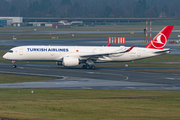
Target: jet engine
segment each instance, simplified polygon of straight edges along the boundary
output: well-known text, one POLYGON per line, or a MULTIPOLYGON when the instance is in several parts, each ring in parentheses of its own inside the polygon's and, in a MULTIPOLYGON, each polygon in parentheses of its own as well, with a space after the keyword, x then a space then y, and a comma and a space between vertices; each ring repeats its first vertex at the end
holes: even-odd
POLYGON ((79 65, 79 59, 75 57, 64 57, 62 63, 62 65, 68 67, 72 66, 76 66, 79 65))

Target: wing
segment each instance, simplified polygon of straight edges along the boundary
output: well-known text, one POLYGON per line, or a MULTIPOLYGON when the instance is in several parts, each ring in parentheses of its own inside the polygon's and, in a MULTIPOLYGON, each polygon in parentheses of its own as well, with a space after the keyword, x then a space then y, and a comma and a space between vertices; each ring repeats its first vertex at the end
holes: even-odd
POLYGON ((131 47, 127 50, 119 52, 103 53, 92 54, 80 55, 79 58, 80 60, 87 59, 95 59, 106 56, 117 54, 121 54, 131 51, 135 46, 135 45, 131 47))

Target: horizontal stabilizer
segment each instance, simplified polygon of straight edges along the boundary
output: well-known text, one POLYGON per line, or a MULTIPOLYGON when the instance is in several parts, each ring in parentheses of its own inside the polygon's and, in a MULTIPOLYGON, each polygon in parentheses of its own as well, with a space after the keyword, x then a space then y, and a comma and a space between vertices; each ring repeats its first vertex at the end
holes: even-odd
POLYGON ((170 51, 174 51, 169 49, 165 49, 163 50, 162 50, 154 52, 155 53, 169 53, 170 51))

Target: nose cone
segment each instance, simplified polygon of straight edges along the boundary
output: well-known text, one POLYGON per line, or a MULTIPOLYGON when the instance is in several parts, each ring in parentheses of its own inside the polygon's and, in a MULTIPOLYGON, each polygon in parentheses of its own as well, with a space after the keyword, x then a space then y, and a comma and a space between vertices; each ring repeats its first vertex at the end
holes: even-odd
POLYGON ((8 57, 7 52, 3 57, 4 59, 8 59, 8 57))

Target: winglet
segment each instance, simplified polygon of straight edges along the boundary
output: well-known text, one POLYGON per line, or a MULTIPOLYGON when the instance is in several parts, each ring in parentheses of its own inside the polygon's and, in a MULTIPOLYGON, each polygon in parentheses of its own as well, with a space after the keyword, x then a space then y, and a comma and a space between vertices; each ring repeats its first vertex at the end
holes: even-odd
POLYGON ((124 52, 128 52, 132 50, 135 46, 135 45, 131 47, 127 50, 124 52))
POLYGON ((108 43, 110 44, 106 45, 106 47, 108 47, 113 43, 108 43))

